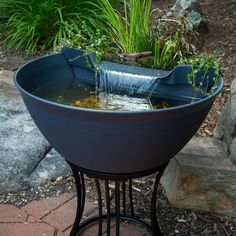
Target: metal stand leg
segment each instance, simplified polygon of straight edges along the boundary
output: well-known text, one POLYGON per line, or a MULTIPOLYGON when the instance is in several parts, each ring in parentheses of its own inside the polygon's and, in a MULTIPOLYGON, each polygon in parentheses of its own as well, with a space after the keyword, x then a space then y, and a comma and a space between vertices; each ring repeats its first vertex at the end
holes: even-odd
POLYGON ((161 236, 161 231, 158 225, 157 217, 156 213, 157 209, 157 196, 158 184, 166 166, 165 164, 154 171, 157 172, 152 194, 151 202, 150 223, 142 219, 134 213, 133 197, 132 186, 132 178, 142 177, 149 174, 154 172, 143 173, 123 176, 119 175, 112 175, 99 173, 83 170, 75 165, 71 163, 69 163, 73 173, 75 181, 77 194, 77 210, 75 220, 71 231, 70 236, 76 236, 83 229, 94 222, 98 222, 98 236, 106 235, 109 236, 111 235, 111 219, 114 218, 116 223, 115 230, 115 235, 118 236, 120 235, 120 222, 123 220, 133 222, 140 224, 144 226, 155 236, 161 236), (98 200, 98 216, 93 217, 89 217, 88 219, 81 221, 84 209, 85 201, 85 190, 84 173, 88 175, 95 180, 95 182, 98 200), (115 181, 114 209, 113 214, 111 210, 112 200, 110 194, 109 181, 115 181), (103 221, 106 220, 106 232, 103 232, 103 221), (127 213, 127 203, 126 199, 128 196, 129 202, 129 213, 127 213), (105 212, 103 212, 103 195, 104 195, 105 205, 106 207, 105 212), (101 183, 99 182, 104 182, 104 194, 101 189, 101 183), (126 193, 126 181, 128 186, 128 193, 126 193))
POLYGON ((75 220, 70 233, 70 236, 76 236, 76 235, 79 230, 79 224, 81 220, 84 209, 85 201, 85 186, 84 177, 83 173, 79 172, 72 166, 71 167, 75 181, 76 188, 77 194, 77 208, 75 220))
POLYGON ((153 233, 153 235, 161 235, 161 231, 158 224, 157 217, 157 207, 156 209, 157 201, 157 195, 158 185, 160 181, 160 179, 165 169, 165 167, 163 167, 163 168, 159 170, 156 176, 156 177, 153 189, 151 201, 151 212, 150 216, 152 229, 153 233))
POLYGON ((110 236, 111 226, 111 218, 110 203, 110 197, 109 188, 109 184, 107 180, 105 180, 105 191, 106 199, 107 215, 107 236, 110 236))

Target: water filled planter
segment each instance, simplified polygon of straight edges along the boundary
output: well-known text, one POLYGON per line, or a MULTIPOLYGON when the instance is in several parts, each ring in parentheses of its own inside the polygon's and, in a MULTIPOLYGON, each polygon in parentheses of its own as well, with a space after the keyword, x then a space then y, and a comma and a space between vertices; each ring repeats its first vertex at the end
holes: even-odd
MULTIPOLYGON (((70 86, 75 81, 79 81, 91 87, 95 86, 95 74, 85 57, 79 56, 73 51, 74 55, 63 53, 44 57, 31 61, 20 68, 15 74, 14 80, 34 121, 44 136, 59 153, 68 161, 82 168, 98 172, 120 174, 143 172, 154 169, 166 163, 180 151, 196 132, 206 116, 223 85, 223 80, 220 76, 216 84, 217 88, 207 97, 198 94, 192 103, 188 101, 193 98, 193 90, 187 82, 187 75, 190 70, 190 66, 179 66, 173 71, 169 72, 154 70, 147 71, 143 69, 144 73, 148 73, 159 78, 158 86, 154 87, 153 96, 159 96, 177 100, 177 106, 164 109, 141 111, 113 111, 99 110, 69 106, 50 101, 40 96, 36 95, 38 90, 43 91, 46 97, 51 93, 60 94, 70 86)), ((211 90, 212 83, 205 84, 206 90, 211 90)), ((112 89, 120 90, 115 83, 112 89)), ((139 93, 137 87, 132 93, 139 93)), ((126 89, 124 85, 121 89, 122 93, 126 89)), ((132 72, 128 73, 135 73, 135 67, 132 72)), ((120 64, 116 66, 123 68, 120 64)), ((142 74, 142 70, 137 74, 142 74)))

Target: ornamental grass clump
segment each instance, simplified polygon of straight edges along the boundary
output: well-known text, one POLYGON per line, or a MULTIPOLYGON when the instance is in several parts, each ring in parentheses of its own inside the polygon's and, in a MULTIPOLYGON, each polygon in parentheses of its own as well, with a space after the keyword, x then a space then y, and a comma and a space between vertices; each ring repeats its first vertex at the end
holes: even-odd
POLYGON ((147 51, 152 49, 153 42, 152 41, 152 32, 150 31, 151 21, 152 0, 129 0, 131 1, 123 0, 123 14, 111 6, 109 0, 98 0, 98 3, 107 24, 104 27, 109 29, 108 33, 115 43, 121 49, 123 53, 130 54, 128 53, 147 51))
MULTIPOLYGON (((87 30, 93 31, 98 26, 97 22, 101 22, 101 15, 95 4, 97 0, 90 1, 88 0, 68 0, 70 1, 62 0, 0 0, 0 37, 3 42, 3 46, 8 50, 15 50, 13 51, 25 50, 29 53, 33 53, 39 50, 42 50, 50 48, 59 44, 62 39, 67 37, 67 33, 72 28, 75 33, 81 31, 81 22, 85 21, 87 26, 87 30)), ((113 0, 114 3, 120 0, 113 0)))

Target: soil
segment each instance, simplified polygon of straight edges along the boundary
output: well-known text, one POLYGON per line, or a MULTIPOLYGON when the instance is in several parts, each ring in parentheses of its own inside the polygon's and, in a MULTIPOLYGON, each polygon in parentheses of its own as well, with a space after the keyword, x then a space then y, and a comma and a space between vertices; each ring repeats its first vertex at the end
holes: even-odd
MULTIPOLYGON (((221 53, 220 63, 225 82, 223 90, 216 100, 211 111, 196 135, 203 136, 212 136, 214 127, 218 119, 220 114, 228 99, 230 92, 230 86, 232 81, 236 75, 236 15, 236 0, 201 0, 200 3, 207 27, 207 31, 203 37, 202 46, 202 51, 212 52, 219 49, 221 53)), ((175 208, 168 203, 164 190, 160 187, 158 194, 158 198, 159 204, 158 208, 160 224, 165 235, 190 235, 194 236, 203 235, 215 235, 219 236, 236 235, 236 219, 211 213, 201 212, 190 210, 175 208)), ((15 193, 11 193, 0 196, 0 203, 11 203, 20 207, 35 199, 56 196, 64 192, 75 191, 72 176, 66 176, 48 184, 32 189, 15 193)), ((142 179, 142 180, 135 183, 135 204, 144 215, 149 211, 145 204, 151 196, 145 195, 147 191, 147 186, 150 187, 153 183, 153 176, 142 179), (145 197, 145 203, 143 200, 145 197)), ((12 54, 0 52, 0 69, 11 70, 16 70, 22 64, 31 58, 24 53, 12 54)), ((162 8, 171 7, 176 0, 158 0, 157 5, 162 8)), ((95 201, 94 185, 91 179, 87 179, 89 189, 88 193, 95 201)))

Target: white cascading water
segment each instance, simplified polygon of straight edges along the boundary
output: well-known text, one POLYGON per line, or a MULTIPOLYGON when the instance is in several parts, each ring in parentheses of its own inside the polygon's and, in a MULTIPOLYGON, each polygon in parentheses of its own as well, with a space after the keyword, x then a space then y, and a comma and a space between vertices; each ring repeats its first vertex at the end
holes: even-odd
POLYGON ((152 95, 153 90, 157 87, 159 82, 158 77, 151 74, 145 73, 139 73, 135 73, 134 68, 127 65, 116 64, 109 62, 103 62, 100 67, 99 78, 99 83, 98 85, 99 89, 99 93, 98 95, 101 107, 109 109, 115 108, 115 107, 119 110, 128 110, 132 111, 139 110, 148 110, 153 109, 152 105, 150 100, 152 95))

